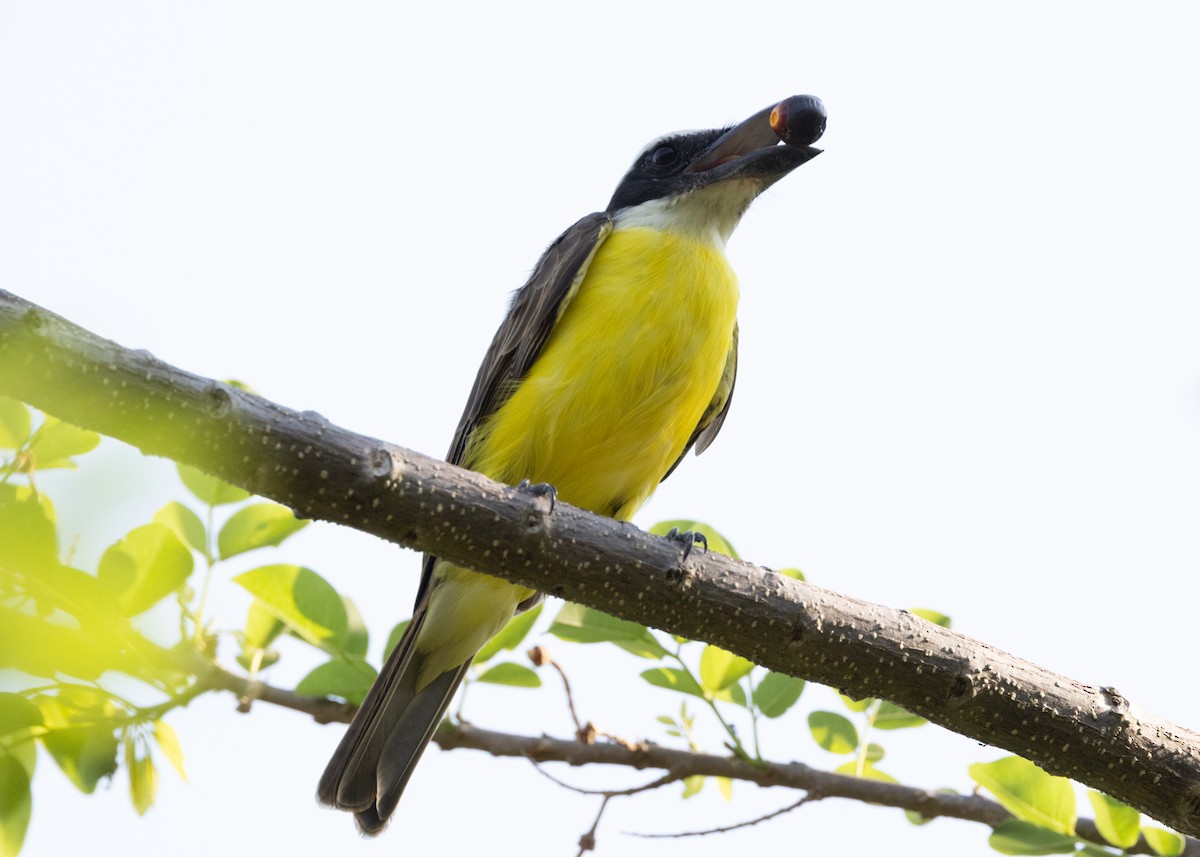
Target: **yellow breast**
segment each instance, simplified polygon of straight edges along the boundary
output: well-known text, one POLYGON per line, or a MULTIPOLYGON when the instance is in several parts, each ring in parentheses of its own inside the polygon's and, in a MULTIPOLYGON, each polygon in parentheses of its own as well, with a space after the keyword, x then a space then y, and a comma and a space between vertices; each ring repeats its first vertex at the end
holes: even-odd
POLYGON ((649 496, 669 467, 678 458, 717 389, 731 345, 738 297, 737 282, 720 246, 673 233, 645 228, 617 228, 599 248, 575 297, 567 305, 536 362, 510 399, 476 432, 463 464, 509 484, 525 479, 553 484, 563 500, 599 513, 627 519, 649 496))

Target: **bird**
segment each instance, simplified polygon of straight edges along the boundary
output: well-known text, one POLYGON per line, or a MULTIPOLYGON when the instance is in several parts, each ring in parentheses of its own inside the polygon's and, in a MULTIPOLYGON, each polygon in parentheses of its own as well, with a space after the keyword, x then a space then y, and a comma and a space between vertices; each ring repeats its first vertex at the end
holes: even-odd
MULTIPOLYGON (((447 455, 447 461, 490 477, 619 520, 628 520, 692 448, 702 453, 718 435, 729 409, 736 379, 738 281, 725 255, 726 242, 755 197, 822 151, 811 146, 825 130, 825 108, 815 96, 790 96, 732 126, 664 135, 644 147, 619 183, 605 210, 582 217, 548 247, 513 300, 482 362, 447 455)), ((412 618, 340 742, 318 785, 319 802, 353 813, 360 832, 371 837, 383 830, 476 653, 517 614, 541 600, 536 591, 426 555, 412 618)), ((688 550, 693 536, 679 533, 688 550)))

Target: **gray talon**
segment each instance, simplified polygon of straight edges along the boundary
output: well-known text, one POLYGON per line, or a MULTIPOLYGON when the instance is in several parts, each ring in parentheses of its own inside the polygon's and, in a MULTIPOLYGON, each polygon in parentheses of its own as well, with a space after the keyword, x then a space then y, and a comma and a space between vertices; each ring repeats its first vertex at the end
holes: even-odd
POLYGON ((683 546, 683 554, 681 562, 686 561, 691 551, 694 544, 698 542, 702 545, 705 552, 708 550, 707 538, 703 533, 688 531, 682 532, 673 527, 664 537, 670 540, 680 542, 683 546))
POLYGON ((514 487, 519 491, 524 492, 536 497, 548 497, 550 506, 549 511, 551 514, 555 510, 557 498, 557 491, 555 487, 548 483, 533 483, 528 479, 524 479, 514 487))

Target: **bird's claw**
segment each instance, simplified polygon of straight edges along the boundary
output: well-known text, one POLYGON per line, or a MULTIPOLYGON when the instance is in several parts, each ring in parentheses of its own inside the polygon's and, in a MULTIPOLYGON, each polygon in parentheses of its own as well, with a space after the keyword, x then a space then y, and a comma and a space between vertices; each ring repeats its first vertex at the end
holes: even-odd
POLYGON ((665 537, 670 540, 680 542, 683 546, 683 552, 682 561, 686 561, 695 543, 699 542, 706 553, 708 549, 707 538, 703 533, 691 531, 681 531, 677 528, 672 527, 665 537))
POLYGON ((557 490, 552 484, 546 483, 533 483, 528 479, 524 479, 515 486, 517 491, 525 492, 535 497, 547 497, 549 501, 549 512, 552 513, 555 509, 557 498, 557 490))

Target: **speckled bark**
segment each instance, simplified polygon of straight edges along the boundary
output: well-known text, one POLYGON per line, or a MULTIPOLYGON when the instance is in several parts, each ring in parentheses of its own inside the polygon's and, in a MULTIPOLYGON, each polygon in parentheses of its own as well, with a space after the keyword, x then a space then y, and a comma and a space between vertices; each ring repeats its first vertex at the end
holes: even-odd
POLYGON ((1073 778, 1130 804, 1182 832, 1200 836, 1200 736, 1141 711, 1113 689, 1085 685, 901 611, 843 596, 723 556, 695 551, 681 567, 679 544, 647 535, 636 528, 561 504, 550 514, 547 502, 422 455, 336 427, 314 412, 299 413, 101 339, 7 292, 0 291, 0 390, 67 420, 126 441, 146 451, 201 467, 235 484, 289 506, 301 516, 333 521, 669 632, 713 643, 776 670, 808 678, 858 696, 881 696, 956 732, 1030 758, 1049 772, 1073 778))

